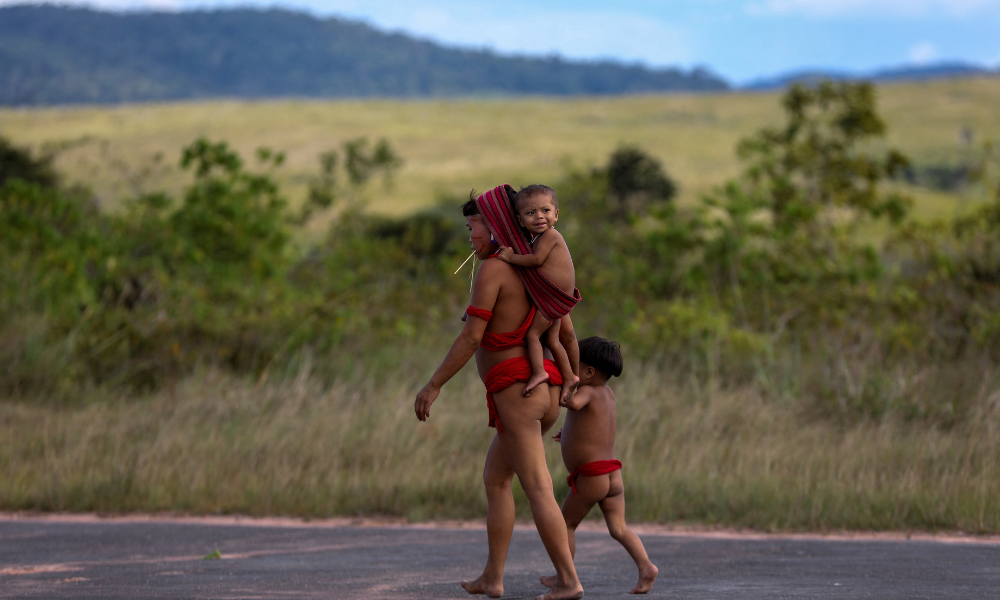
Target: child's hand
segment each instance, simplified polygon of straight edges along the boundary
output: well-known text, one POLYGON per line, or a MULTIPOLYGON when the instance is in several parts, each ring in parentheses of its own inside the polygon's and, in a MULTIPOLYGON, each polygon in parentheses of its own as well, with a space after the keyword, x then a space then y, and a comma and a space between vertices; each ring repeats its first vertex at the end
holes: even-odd
POLYGON ((511 247, 502 247, 499 251, 498 258, 505 262, 510 262, 510 257, 515 253, 511 247))

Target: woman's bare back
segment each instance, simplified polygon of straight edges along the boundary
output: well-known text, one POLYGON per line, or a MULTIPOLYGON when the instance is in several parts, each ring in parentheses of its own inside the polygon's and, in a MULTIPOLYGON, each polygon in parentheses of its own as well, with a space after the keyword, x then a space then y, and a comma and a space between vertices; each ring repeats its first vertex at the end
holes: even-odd
MULTIPOLYGON (((487 260, 482 263, 476 278, 488 278, 499 283, 500 288, 493 309, 493 316, 486 328, 486 333, 505 333, 517 330, 525 322, 531 307, 531 303, 520 280, 512 266, 499 260, 487 260)), ((489 351, 480 347, 476 353, 476 360, 480 377, 485 380, 486 375, 493 366, 508 359, 526 355, 526 349, 522 346, 498 351, 489 351)))

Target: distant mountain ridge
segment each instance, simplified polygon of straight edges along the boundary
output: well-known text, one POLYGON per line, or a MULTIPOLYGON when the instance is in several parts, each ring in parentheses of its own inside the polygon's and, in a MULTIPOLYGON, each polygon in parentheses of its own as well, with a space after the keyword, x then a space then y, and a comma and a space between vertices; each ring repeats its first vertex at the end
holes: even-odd
POLYGON ((607 61, 597 62, 570 61, 559 58, 507 57, 484 50, 455 49, 396 33, 385 33, 363 23, 282 10, 235 9, 210 11, 114 13, 52 5, 15 5, 0 8, 0 105, 27 105, 73 103, 105 103, 221 97, 257 98, 280 97, 414 97, 534 94, 557 95, 727 90, 727 82, 706 70, 656 69, 607 61))
POLYGON ((767 90, 784 88, 793 83, 809 83, 825 79, 842 80, 857 80, 864 79, 877 82, 914 81, 959 77, 998 75, 1000 70, 995 71, 981 66, 962 62, 949 61, 925 65, 911 65, 882 69, 866 73, 852 73, 845 71, 823 70, 802 70, 771 77, 757 79, 739 87, 748 90, 767 90))

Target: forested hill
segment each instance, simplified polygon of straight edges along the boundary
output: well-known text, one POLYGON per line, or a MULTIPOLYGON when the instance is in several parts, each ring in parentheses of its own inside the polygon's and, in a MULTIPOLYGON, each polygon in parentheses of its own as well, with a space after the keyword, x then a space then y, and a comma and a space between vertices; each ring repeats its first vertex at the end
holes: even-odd
POLYGON ((703 70, 653 69, 611 62, 575 62, 553 57, 539 58, 501 56, 491 52, 454 49, 399 34, 385 33, 362 23, 280 10, 226 10, 170 13, 164 12, 107 13, 88 9, 41 5, 20 5, 0 8, 0 104, 15 105, 163 100, 215 97, 395 97, 514 94, 615 94, 640 92, 726 89, 725 81, 703 70))

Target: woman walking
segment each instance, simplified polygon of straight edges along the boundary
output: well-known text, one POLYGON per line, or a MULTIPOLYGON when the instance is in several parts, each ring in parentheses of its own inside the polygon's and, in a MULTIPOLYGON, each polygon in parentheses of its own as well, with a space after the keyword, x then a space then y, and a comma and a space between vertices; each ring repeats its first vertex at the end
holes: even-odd
MULTIPOLYGON (((442 388, 474 355, 480 376, 487 388, 487 401, 490 423, 497 431, 487 455, 484 478, 488 501, 487 520, 489 554, 484 572, 475 580, 461 582, 468 593, 502 597, 504 565, 513 530, 515 514, 511 483, 515 473, 528 499, 538 532, 556 571, 557 583, 540 600, 559 600, 583 597, 583 590, 574 567, 564 521, 554 494, 543 445, 543 435, 558 418, 559 372, 551 362, 546 365, 551 384, 540 384, 528 398, 520 395, 531 373, 523 338, 536 312, 514 267, 494 258, 499 248, 480 209, 503 207, 501 203, 509 203, 510 186, 501 186, 462 205, 473 251, 483 262, 475 279, 471 303, 464 327, 441 364, 415 399, 415 414, 422 422, 430 417, 430 408, 442 388)), ((513 216, 508 209, 503 214, 513 216)))

